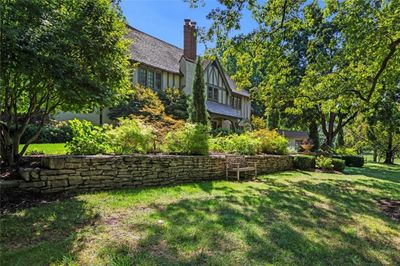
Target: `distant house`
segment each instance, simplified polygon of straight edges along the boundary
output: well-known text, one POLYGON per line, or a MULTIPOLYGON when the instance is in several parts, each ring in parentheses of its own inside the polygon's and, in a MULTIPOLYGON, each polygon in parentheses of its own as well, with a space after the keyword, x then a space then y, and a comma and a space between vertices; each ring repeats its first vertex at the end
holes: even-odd
MULTIPOLYGON (((197 56, 196 23, 185 18, 183 27, 184 43, 182 49, 152 36, 130 26, 128 26, 129 34, 128 32, 127 37, 133 40, 130 50, 132 62, 139 63, 138 68, 133 72, 132 82, 137 83, 155 90, 162 90, 166 88, 178 88, 182 90, 189 96, 192 92, 192 84, 194 75, 195 63, 197 56)), ((239 90, 234 82, 224 70, 219 61, 215 60, 204 60, 203 64, 207 98, 206 104, 211 120, 213 128, 223 127, 232 129, 250 120, 251 110, 250 93, 244 89, 239 90)), ((85 114, 61 113, 54 117, 59 120, 68 120, 76 117, 80 119, 86 119, 91 121, 96 124, 100 124, 100 113, 85 114)), ((106 109, 102 114, 103 122, 109 122, 106 109)))
POLYGON ((288 147, 297 150, 295 151, 299 151, 300 150, 300 146, 302 143, 304 139, 308 139, 309 137, 308 133, 303 131, 299 131, 283 130, 278 130, 278 133, 288 139, 288 147))

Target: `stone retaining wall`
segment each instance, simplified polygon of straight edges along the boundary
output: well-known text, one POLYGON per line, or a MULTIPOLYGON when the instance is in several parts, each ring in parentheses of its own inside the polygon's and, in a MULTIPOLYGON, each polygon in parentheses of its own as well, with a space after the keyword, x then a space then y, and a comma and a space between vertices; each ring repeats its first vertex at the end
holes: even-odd
MULTIPOLYGON (((131 155, 127 156, 112 155, 108 156, 47 156, 42 158, 41 168, 20 168, 19 173, 23 180, 16 183, 17 188, 42 193, 51 193, 65 191, 84 191, 130 187, 160 186, 199 181, 225 179, 225 156, 221 155, 201 156, 148 155, 131 155)), ((293 158, 289 156, 260 155, 256 156, 246 156, 246 161, 257 162, 259 174, 293 169, 293 158)))

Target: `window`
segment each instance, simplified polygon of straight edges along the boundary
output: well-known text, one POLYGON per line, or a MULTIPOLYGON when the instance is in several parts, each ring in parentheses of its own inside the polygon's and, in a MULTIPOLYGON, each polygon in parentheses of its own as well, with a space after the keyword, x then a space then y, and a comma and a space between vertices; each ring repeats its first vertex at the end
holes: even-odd
POLYGON ((213 101, 218 102, 219 98, 219 92, 218 88, 213 87, 209 86, 208 89, 208 94, 207 92, 208 100, 209 100, 213 101))
POLYGON ((147 86, 147 71, 144 69, 139 68, 139 84, 144 85, 142 86, 147 86))
POLYGON ((154 89, 161 89, 161 73, 150 70, 149 69, 139 68, 138 77, 138 82, 143 86, 154 89))
POLYGON ((154 88, 154 72, 148 70, 147 73, 147 87, 152 88, 154 88))
POLYGON ((241 109, 241 98, 236 96, 232 96, 231 101, 231 106, 236 109, 241 109))
POLYGON ((155 73, 155 89, 160 90, 161 88, 161 73, 155 73))

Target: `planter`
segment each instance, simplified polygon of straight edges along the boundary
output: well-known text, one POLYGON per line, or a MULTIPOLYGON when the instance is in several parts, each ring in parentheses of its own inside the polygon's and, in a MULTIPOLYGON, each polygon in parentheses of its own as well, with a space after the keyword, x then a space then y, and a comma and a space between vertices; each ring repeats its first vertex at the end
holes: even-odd
POLYGON ((304 153, 306 154, 310 154, 311 153, 311 149, 312 149, 314 145, 310 144, 302 144, 301 147, 302 148, 304 149, 304 153))

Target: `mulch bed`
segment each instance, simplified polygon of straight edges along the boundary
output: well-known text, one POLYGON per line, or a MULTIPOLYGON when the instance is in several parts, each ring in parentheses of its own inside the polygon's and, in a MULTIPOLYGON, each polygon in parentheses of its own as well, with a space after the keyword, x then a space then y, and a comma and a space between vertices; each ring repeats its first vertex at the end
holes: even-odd
POLYGON ((379 208, 393 219, 399 221, 400 221, 400 200, 386 199, 379 199, 377 201, 379 208))
POLYGON ((0 196, 0 216, 10 213, 12 213, 19 209, 29 208, 45 204, 56 201, 67 199, 72 197, 74 195, 71 193, 67 194, 67 193, 42 194, 40 194, 16 189, 14 190, 7 190, 7 192, 2 192, 0 196))
MULTIPOLYGON (((8 189, 0 192, 0 215, 14 212, 19 209, 29 208, 40 205, 50 203, 48 202, 56 201, 71 197, 71 195, 61 193, 49 194, 40 194, 21 190, 17 189, 8 189)), ((1 160, 0 162, 0 180, 16 180, 21 179, 16 168, 7 167, 1 160)), ((19 167, 40 167, 41 163, 41 156, 25 156, 20 160, 19 167)))
MULTIPOLYGON (((0 180, 9 180, 18 179, 20 178, 17 171, 17 168, 13 168, 6 166, 4 162, 0 160, 0 180)), ((24 156, 20 161, 18 165, 20 167, 39 167, 41 164, 41 158, 44 156, 24 156)))

